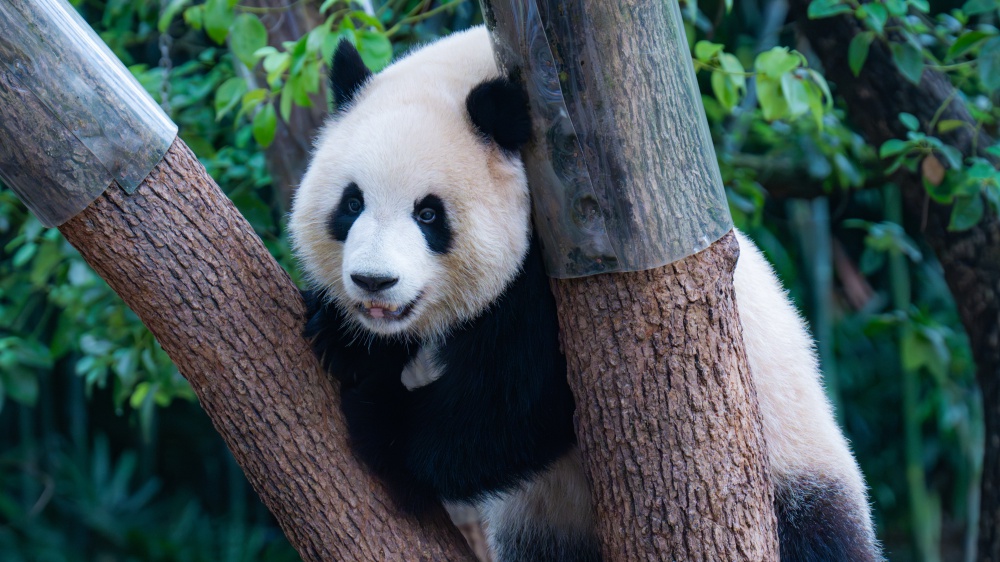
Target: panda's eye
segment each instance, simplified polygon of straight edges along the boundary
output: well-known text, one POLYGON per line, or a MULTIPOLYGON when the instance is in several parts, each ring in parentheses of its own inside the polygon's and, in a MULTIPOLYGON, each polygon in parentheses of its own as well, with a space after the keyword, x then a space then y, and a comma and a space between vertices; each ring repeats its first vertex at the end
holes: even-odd
POLYGON ((357 198, 350 198, 347 202, 347 208, 350 213, 355 214, 360 213, 363 207, 363 203, 357 198))
POLYGON ((423 223, 428 224, 432 223, 436 218, 436 214, 434 210, 429 208, 423 208, 417 215, 418 220, 423 223))

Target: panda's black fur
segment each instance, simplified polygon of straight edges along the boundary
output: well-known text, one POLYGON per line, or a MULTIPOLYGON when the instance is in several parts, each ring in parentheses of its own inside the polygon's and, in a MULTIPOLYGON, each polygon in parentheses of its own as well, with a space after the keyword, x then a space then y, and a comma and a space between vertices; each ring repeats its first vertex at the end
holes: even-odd
MULTIPOLYGON (((484 509, 523 498, 563 482, 580 483, 574 493, 588 494, 584 477, 563 478, 559 471, 570 465, 579 471, 573 427, 574 402, 565 378, 566 364, 560 350, 556 312, 537 241, 532 235, 520 271, 482 312, 428 341, 409 335, 384 335, 365 330, 327 295, 331 287, 318 286, 305 294, 310 315, 305 331, 324 367, 341 381, 342 404, 353 450, 362 461, 387 484, 400 508, 418 514, 441 501, 477 504, 484 509), (404 370, 420 361, 434 364, 438 371, 429 383, 409 388, 403 382, 404 370)), ((881 561, 862 490, 837 481, 837 474, 798 474, 795 470, 773 474, 781 555, 783 562, 881 561)), ((598 562, 600 555, 589 512, 536 515, 531 505, 522 509, 494 510, 495 520, 488 522, 493 556, 497 562, 532 561, 598 562)), ((468 123, 483 143, 496 145, 511 159, 532 135, 527 99, 516 78, 492 77, 469 89, 464 103, 468 123)), ((339 114, 350 111, 373 77, 351 45, 343 41, 334 55, 331 87, 339 114)), ((415 202, 412 212, 429 251, 443 257, 454 249, 451 209, 433 193, 415 202), (416 214, 429 208, 440 220, 423 225, 416 214)), ((365 207, 363 188, 352 182, 346 186, 323 227, 330 239, 343 243, 365 207)), ((846 452, 844 474, 858 470, 846 452)))
POLYGON ((521 272, 498 300, 478 317, 453 331, 435 351, 443 372, 436 381, 411 391, 405 388, 400 378, 404 366, 415 356, 419 343, 377 335, 359 337, 345 325, 344 313, 309 294, 310 319, 305 330, 324 366, 342 382, 342 404, 354 450, 363 461, 387 483, 402 507, 417 514, 441 500, 475 502, 491 494, 511 488, 566 453, 575 441, 572 420, 574 403, 565 379, 566 365, 559 348, 555 304, 547 283, 539 247, 533 242, 521 272))

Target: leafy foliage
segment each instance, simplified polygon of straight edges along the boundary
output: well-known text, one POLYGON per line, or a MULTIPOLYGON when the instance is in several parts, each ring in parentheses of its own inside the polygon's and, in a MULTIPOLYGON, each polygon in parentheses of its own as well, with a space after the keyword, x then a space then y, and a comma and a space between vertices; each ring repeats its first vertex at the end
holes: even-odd
MULTIPOLYGON (((821 338, 819 347, 832 397, 871 486, 880 530, 893 559, 932 559, 935 548, 956 559, 975 521, 983 426, 969 348, 938 264, 920 238, 920 225, 904 224, 895 210, 887 177, 903 169, 922 174, 929 199, 953 205, 951 229, 963 230, 1000 211, 999 147, 977 141, 978 154, 962 155, 949 141, 959 131, 980 139, 996 137, 1000 60, 997 0, 974 0, 933 7, 925 0, 813 0, 809 17, 853 16, 862 30, 844 49, 853 73, 864 72, 872 49, 888 49, 902 75, 917 83, 928 69, 947 73, 957 90, 949 103, 964 104, 973 122, 899 115, 901 138, 871 147, 850 126, 849 116, 803 44, 767 15, 778 1, 684 0, 685 25, 734 220, 758 241, 821 338), (829 200, 832 212, 813 204, 805 222, 794 220, 795 197, 829 200), (916 448, 901 442, 900 435, 916 437, 916 448), (812 240, 826 236, 826 245, 810 246, 812 240), (834 289, 821 292, 823 275, 834 289)), ((75 560, 106 552, 125 560, 283 560, 291 556, 272 525, 248 520, 246 508, 233 503, 229 516, 218 516, 189 494, 170 495, 177 476, 152 477, 153 445, 194 395, 148 332, 55 230, 45 231, 6 190, 0 191, 0 423, 19 428, 0 436, 0 516, 11 524, 0 529, 0 550, 15 560, 75 560), (52 384, 66 379, 81 382, 93 419, 69 447, 42 412, 83 407, 81 398, 53 396, 52 384), (96 420, 105 409, 127 418, 143 436, 138 444, 122 436, 103 438, 96 420)), ((74 0, 81 12, 154 97, 168 107, 184 138, 279 261, 292 271, 278 194, 268 174, 264 152, 294 107, 322 104, 327 61, 340 40, 353 41, 367 65, 377 71, 407 47, 479 21, 471 0, 383 0, 370 9, 349 0, 316 1, 322 21, 293 40, 275 46, 257 8, 235 0, 74 0), (164 38, 173 43, 161 61, 164 38)), ((202 428, 188 429, 179 445, 163 443, 161 459, 189 454, 190 445, 219 449, 202 428)))

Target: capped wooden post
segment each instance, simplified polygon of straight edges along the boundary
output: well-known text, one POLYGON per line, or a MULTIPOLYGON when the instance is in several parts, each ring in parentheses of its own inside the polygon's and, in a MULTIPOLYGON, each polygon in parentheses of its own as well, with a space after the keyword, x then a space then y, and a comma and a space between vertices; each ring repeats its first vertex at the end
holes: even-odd
POLYGON ((358 464, 348 449, 337 388, 321 369, 302 333, 305 307, 293 283, 184 143, 173 136, 176 129, 92 31, 64 0, 1 0, 0 5, 0 174, 46 225, 54 225, 140 317, 191 384, 202 405, 253 486, 304 560, 470 560, 473 556, 443 510, 423 523, 397 512, 383 486, 358 464))
POLYGON ((778 548, 773 497, 756 398, 745 355, 734 298, 733 275, 738 249, 692 66, 677 2, 653 0, 559 2, 554 0, 482 0, 500 65, 519 74, 527 85, 533 113, 534 139, 525 155, 538 230, 557 299, 561 329, 577 410, 576 431, 591 482, 604 560, 777 560, 778 548))

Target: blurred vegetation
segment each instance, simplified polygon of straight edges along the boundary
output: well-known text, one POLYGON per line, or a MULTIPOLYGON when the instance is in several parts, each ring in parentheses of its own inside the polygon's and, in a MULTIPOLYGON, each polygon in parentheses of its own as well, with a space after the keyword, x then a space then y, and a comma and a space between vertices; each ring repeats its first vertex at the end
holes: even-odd
MULTIPOLYGON (((938 121, 922 132, 911 115, 899 115, 911 134, 881 146, 869 146, 850 126, 850 115, 786 20, 786 0, 688 0, 681 5, 735 223, 759 242, 815 331, 829 392, 871 487, 879 534, 892 560, 968 560, 975 540, 983 433, 981 408, 969 346, 938 263, 920 237, 921 226, 903 221, 898 192, 885 178, 896 167, 938 166, 927 185, 929 198, 956 202, 951 228, 966 229, 1000 206, 997 169, 985 159, 965 159, 934 135, 963 126, 995 135, 1000 74, 1000 38, 996 1, 813 0, 811 17, 853 13, 866 28, 848 47, 852 68, 861 69, 872 42, 887 42, 902 73, 915 82, 927 67, 948 73, 976 123, 938 121)), ((8 191, 0 188, 0 520, 0 548, 5 560, 297 560, 194 401, 193 392, 143 326, 55 230, 45 230, 8 191)), ((295 274, 284 233, 280 186, 272 185, 263 148, 274 140, 276 125, 298 105, 313 104, 333 48, 342 37, 355 42, 368 65, 376 71, 412 45, 482 21, 476 4, 468 0, 376 0, 372 3, 315 0, 323 23, 279 47, 268 46, 268 32, 256 16, 270 8, 244 6, 233 0, 74 0, 74 4, 179 126, 180 133, 282 264, 295 274), (247 69, 263 67, 264 82, 255 81, 247 69)))

